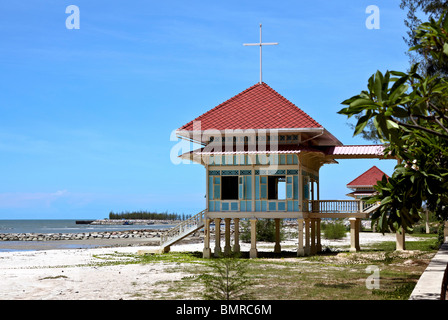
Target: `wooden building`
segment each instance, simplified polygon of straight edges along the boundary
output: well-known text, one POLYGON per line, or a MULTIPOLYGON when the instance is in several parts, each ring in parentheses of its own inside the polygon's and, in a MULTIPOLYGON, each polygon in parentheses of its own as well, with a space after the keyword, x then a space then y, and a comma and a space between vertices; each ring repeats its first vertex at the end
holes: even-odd
POLYGON ((347 184, 347 188, 354 190, 346 196, 352 197, 356 199, 361 199, 365 197, 373 195, 375 192, 374 186, 376 185, 378 181, 382 180, 383 176, 386 176, 386 179, 390 177, 381 170, 375 166, 373 166, 349 183, 347 184))
MULTIPOLYGON (((179 157, 202 164, 205 168, 206 190, 205 210, 177 226, 162 236, 161 245, 164 251, 168 251, 171 245, 200 228, 204 228, 205 232, 203 255, 211 258, 212 252, 210 245, 210 224, 214 221, 216 238, 213 252, 216 256, 222 252, 239 251, 239 227, 240 219, 249 219, 251 224, 251 242, 250 257, 257 257, 256 232, 256 220, 267 218, 274 219, 278 230, 280 219, 293 218, 298 220, 298 228, 297 255, 313 254, 320 250, 320 218, 351 218, 351 251, 359 250, 359 220, 368 217, 375 207, 368 207, 360 200, 321 200, 319 192, 320 187, 319 170, 324 164, 337 164, 337 159, 384 158, 382 145, 355 146, 345 146, 324 127, 265 83, 261 81, 215 107, 179 128, 176 133, 179 138, 198 143, 202 147, 183 154, 179 157), (232 247, 230 235, 230 226, 233 219, 234 227, 234 242, 232 247), (224 246, 220 240, 222 220, 224 223, 224 246)), ((280 241, 278 236, 274 250, 280 251, 280 241)))

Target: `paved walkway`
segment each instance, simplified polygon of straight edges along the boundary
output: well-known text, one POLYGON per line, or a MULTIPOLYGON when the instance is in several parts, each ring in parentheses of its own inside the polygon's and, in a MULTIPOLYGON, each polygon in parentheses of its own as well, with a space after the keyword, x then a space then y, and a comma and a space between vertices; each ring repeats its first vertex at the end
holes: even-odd
POLYGON ((445 242, 441 247, 438 252, 434 257, 420 278, 411 295, 409 299, 412 300, 440 300, 441 295, 441 291, 444 274, 448 264, 448 242, 445 242))

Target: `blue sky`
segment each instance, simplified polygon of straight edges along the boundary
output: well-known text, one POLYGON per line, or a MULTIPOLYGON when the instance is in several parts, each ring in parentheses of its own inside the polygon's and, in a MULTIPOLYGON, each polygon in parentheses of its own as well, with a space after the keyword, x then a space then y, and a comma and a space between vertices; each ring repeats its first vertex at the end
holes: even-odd
MULTIPOLYGON (((257 47, 243 47, 243 43, 258 41, 259 24, 263 23, 263 41, 280 42, 278 46, 266 47, 263 52, 263 81, 306 112, 345 144, 366 144, 361 138, 353 138, 345 116, 335 113, 342 108, 341 102, 365 89, 368 77, 377 71, 408 69, 407 48, 402 38, 406 31, 403 21, 407 13, 399 8, 400 0, 280 1, 147 1, 22 0, 3 2, 0 13, 0 219, 74 219, 107 217, 110 211, 149 210, 193 214, 205 208, 205 168, 191 164, 174 165, 170 159, 170 151, 177 142, 169 140, 173 131, 213 107, 258 82, 259 63, 257 47), (73 4, 80 8, 80 29, 66 29, 66 7, 73 4), (365 22, 369 15, 364 10, 372 4, 380 8, 380 29, 366 29, 365 22)), ((338 165, 326 165, 320 170, 321 199, 346 199, 346 184, 373 165, 391 175, 396 161, 376 160, 344 160, 338 165)))

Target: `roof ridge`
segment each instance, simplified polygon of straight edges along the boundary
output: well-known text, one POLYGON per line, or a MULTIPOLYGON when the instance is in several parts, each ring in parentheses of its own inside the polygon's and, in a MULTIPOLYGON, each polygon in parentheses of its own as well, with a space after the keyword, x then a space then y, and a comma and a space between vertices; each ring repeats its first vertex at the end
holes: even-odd
POLYGON ((253 129, 260 128, 272 129, 279 128, 324 128, 321 124, 315 120, 308 114, 264 82, 260 82, 255 84, 226 100, 187 123, 178 129, 178 131, 192 131, 194 122, 197 121, 202 121, 201 130, 211 129, 213 127, 223 130, 222 123, 226 123, 227 128, 231 128, 235 127, 246 128, 248 122, 253 129), (265 117, 260 115, 266 113, 265 117), (236 114, 240 114, 239 118, 236 114))
POLYGON ((307 118, 321 127, 323 127, 322 125, 313 118, 300 108, 296 105, 281 94, 271 87, 266 83, 262 82, 262 84, 263 84, 275 94, 280 98, 286 102, 289 106, 295 109, 296 108, 302 112, 304 113, 304 114, 307 118))
POLYGON ((354 182, 360 178, 367 174, 374 169, 378 170, 381 173, 387 177, 390 177, 375 165, 373 165, 373 166, 364 172, 347 184, 347 186, 351 185, 354 182))
POLYGON ((219 109, 225 104, 236 99, 236 97, 237 97, 247 92, 248 92, 254 88, 258 85, 260 85, 260 83, 257 83, 249 87, 228 99, 222 102, 216 106, 211 109, 210 109, 199 116, 192 120, 186 124, 179 128, 179 130, 181 130, 186 127, 187 127, 192 123, 207 115, 209 113, 218 109, 219 109))

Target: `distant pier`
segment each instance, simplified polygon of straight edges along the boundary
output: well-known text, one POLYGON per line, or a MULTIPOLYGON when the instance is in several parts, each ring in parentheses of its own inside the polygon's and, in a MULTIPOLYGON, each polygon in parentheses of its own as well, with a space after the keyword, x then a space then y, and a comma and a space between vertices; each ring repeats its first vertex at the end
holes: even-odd
POLYGON ((96 220, 78 220, 77 219, 76 224, 90 224, 96 220))

